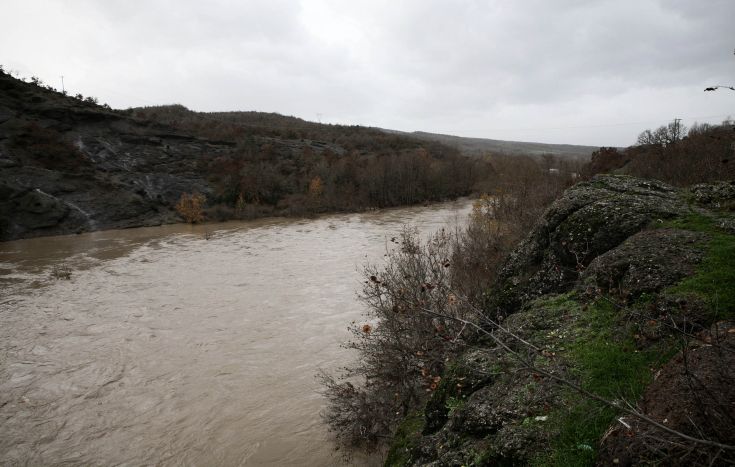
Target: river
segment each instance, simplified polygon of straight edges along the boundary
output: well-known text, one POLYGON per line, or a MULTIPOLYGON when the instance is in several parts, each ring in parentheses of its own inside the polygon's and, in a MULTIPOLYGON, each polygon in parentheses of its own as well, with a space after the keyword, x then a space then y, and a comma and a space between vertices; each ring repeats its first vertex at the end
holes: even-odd
MULTIPOLYGON (((364 310, 356 295, 361 285, 360 267, 365 261, 380 262, 390 240, 408 223, 428 234, 450 223, 463 222, 470 206, 468 200, 430 206, 328 216, 308 220, 274 219, 195 226, 175 225, 42 238, 0 243, 0 464, 7 465, 71 464, 76 465, 339 465, 343 462, 318 414, 325 407, 315 375, 319 369, 336 370, 356 357, 339 345, 350 337, 346 325, 360 319, 364 310), (55 279, 51 271, 69 268, 70 279, 55 279)), ((375 464, 380 459, 355 457, 352 464, 375 464)))

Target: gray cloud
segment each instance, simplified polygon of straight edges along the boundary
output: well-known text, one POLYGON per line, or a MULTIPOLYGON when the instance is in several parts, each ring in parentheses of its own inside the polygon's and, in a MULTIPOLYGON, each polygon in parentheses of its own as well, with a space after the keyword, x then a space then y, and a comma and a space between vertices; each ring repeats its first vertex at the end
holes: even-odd
POLYGON ((197 110, 270 110, 314 120, 319 113, 327 121, 495 138, 604 145, 628 145, 643 128, 660 125, 675 117, 715 122, 735 111, 735 93, 702 93, 706 85, 735 83, 735 27, 735 3, 729 0, 700 2, 682 0, 552 1, 406 1, 270 0, 196 2, 183 0, 119 1, 72 0, 68 1, 6 0, 0 20, 0 63, 27 76, 33 74, 58 87, 62 73, 71 91, 96 96, 117 108, 178 102, 197 110))

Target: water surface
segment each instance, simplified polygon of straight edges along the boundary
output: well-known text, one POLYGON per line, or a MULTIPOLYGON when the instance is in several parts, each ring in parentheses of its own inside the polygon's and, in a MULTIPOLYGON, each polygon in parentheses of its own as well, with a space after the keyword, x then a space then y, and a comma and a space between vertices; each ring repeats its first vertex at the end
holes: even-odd
MULTIPOLYGON (((335 465, 341 462, 318 415, 324 403, 314 376, 319 368, 335 369, 348 363, 355 356, 338 345, 349 337, 346 326, 364 312, 355 295, 362 281, 358 269, 367 260, 380 262, 389 239, 408 222, 430 233, 465 216, 470 205, 465 201, 424 207, 389 210, 373 213, 328 216, 311 220, 276 219, 197 226, 175 225, 0 243, 0 464, 171 465, 335 465), (68 266, 72 272, 70 280, 53 280, 51 272, 60 265, 68 266)), ((380 461, 356 458, 358 464, 380 461)))

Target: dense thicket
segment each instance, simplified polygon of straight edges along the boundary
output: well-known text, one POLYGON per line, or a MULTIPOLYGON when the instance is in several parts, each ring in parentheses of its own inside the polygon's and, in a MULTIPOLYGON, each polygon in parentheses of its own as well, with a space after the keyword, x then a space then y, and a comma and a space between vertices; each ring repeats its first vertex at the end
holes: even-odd
POLYGON ((480 181, 487 179, 494 171, 485 159, 464 157, 455 149, 439 143, 425 142, 364 127, 315 124, 291 117, 253 112, 205 113, 192 112, 181 105, 135 109, 129 112, 137 118, 154 120, 209 139, 235 142, 237 146, 230 154, 213 158, 203 155, 200 169, 207 173, 215 188, 214 196, 210 201, 218 205, 217 214, 223 217, 256 215, 264 210, 287 214, 377 208, 441 200, 470 194, 480 181))
POLYGON ((639 144, 621 150, 614 148, 602 148, 594 153, 590 162, 584 172, 588 175, 599 173, 622 173, 645 178, 657 179, 678 186, 687 186, 693 184, 735 178, 735 122, 726 121, 719 125, 695 124, 684 137, 684 129, 677 126, 663 126, 654 131, 646 130, 638 138, 639 144))

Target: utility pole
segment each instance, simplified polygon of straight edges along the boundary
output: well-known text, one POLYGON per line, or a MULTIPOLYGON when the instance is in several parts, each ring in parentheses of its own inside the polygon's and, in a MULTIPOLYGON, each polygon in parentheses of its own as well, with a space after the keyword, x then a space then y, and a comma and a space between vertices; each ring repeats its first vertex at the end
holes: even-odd
POLYGON ((64 76, 62 74, 61 76, 62 92, 63 93, 65 94, 64 80, 64 76))
POLYGON ((674 121, 674 141, 676 142, 680 140, 681 140, 682 136, 681 135, 681 123, 680 125, 681 119, 679 118, 675 118, 674 121))

